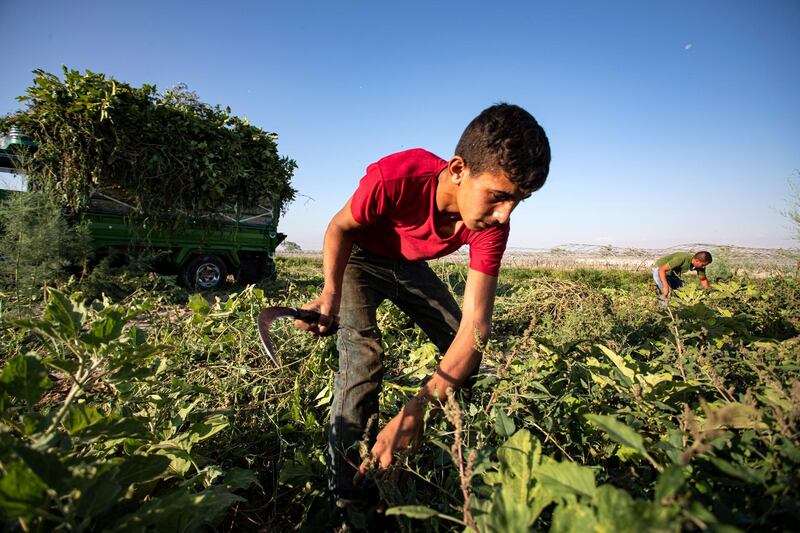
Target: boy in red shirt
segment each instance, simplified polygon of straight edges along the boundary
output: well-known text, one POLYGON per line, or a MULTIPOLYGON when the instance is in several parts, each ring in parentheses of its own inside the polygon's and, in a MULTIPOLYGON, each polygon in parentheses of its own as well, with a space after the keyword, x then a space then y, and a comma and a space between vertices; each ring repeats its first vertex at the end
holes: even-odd
POLYGON ((545 132, 528 112, 515 105, 499 104, 486 109, 467 126, 449 162, 420 148, 390 155, 370 165, 352 197, 333 218, 326 231, 323 248, 324 287, 319 297, 305 306, 324 315, 320 324, 295 323, 312 334, 323 333, 336 315, 340 322, 337 344, 340 357, 331 416, 329 440, 331 488, 339 508, 366 500, 365 494, 352 482, 360 460, 357 449, 371 417, 378 413, 378 397, 383 373, 381 335, 376 323, 376 309, 383 300, 390 299, 419 325, 444 355, 433 375, 426 381, 417 395, 376 436, 373 430, 371 456, 382 469, 393 463, 393 453, 404 449, 421 436, 425 403, 446 400, 447 388, 457 388, 477 371, 483 346, 489 338, 498 272, 509 233, 511 210, 543 185, 549 172, 550 148, 545 132), (424 261, 452 253, 466 243, 470 245, 470 260, 462 310, 448 289, 424 261))

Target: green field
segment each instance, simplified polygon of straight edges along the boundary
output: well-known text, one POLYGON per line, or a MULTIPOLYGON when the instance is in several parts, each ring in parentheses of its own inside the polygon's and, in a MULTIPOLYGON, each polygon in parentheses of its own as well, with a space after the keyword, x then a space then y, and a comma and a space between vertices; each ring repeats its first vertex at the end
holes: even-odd
MULTIPOLYGON (((424 442, 416 455, 402 456, 393 472, 371 473, 399 529, 407 531, 693 531, 776 531, 796 529, 800 508, 800 287, 796 276, 714 279, 713 291, 700 291, 692 280, 661 310, 648 274, 608 270, 562 271, 518 268, 501 271, 490 344, 484 354, 481 375, 469 399, 457 394, 445 405, 429 410, 424 442)), ((72 278, 30 294, 6 287, 0 295, 0 338, 3 369, 0 378, 0 505, 4 531, 199 531, 319 531, 326 523, 328 508, 326 469, 327 420, 337 356, 333 339, 308 338, 284 320, 273 331, 285 367, 276 370, 261 351, 254 320, 261 307, 274 304, 301 305, 315 296, 322 283, 319 260, 278 259, 278 280, 209 295, 189 295, 169 277, 101 271, 80 282, 72 278)), ((387 355, 381 423, 393 416, 435 367, 438 352, 396 307, 385 303, 378 313, 387 355)), ((434 267, 460 298, 466 278, 465 266, 437 262, 434 267)))

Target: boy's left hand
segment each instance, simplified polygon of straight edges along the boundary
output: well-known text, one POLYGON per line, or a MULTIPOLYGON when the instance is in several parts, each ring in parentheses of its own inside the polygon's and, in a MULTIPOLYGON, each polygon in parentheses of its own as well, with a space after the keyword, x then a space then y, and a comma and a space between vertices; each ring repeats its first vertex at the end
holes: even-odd
MULTIPOLYGON (((408 449, 412 444, 416 446, 419 442, 422 434, 425 410, 423 405, 413 398, 383 429, 378 435, 375 444, 371 450, 372 463, 382 469, 388 468, 394 461, 394 453, 408 449)), ((357 478, 363 477, 369 467, 370 462, 368 458, 360 466, 357 478)))

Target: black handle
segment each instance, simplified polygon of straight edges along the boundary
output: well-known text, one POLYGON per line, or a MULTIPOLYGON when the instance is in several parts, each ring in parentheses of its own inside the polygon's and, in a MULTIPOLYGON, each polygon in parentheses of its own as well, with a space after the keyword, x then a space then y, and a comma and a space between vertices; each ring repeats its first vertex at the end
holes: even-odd
MULTIPOLYGON (((321 319, 321 315, 318 311, 303 309, 297 309, 296 318, 310 324, 319 324, 321 319)), ((334 334, 338 330, 339 324, 338 319, 335 318, 333 322, 324 333, 321 333, 320 336, 329 336, 334 334)))

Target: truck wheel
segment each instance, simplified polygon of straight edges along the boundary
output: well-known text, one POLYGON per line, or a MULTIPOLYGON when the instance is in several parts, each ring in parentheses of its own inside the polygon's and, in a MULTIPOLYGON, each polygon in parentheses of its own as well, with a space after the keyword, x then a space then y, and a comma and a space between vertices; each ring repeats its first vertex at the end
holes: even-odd
POLYGON ((224 285, 227 275, 227 268, 225 262, 217 256, 211 255, 204 255, 195 258, 187 264, 183 271, 182 277, 185 286, 191 289, 211 290, 216 289, 224 285))

